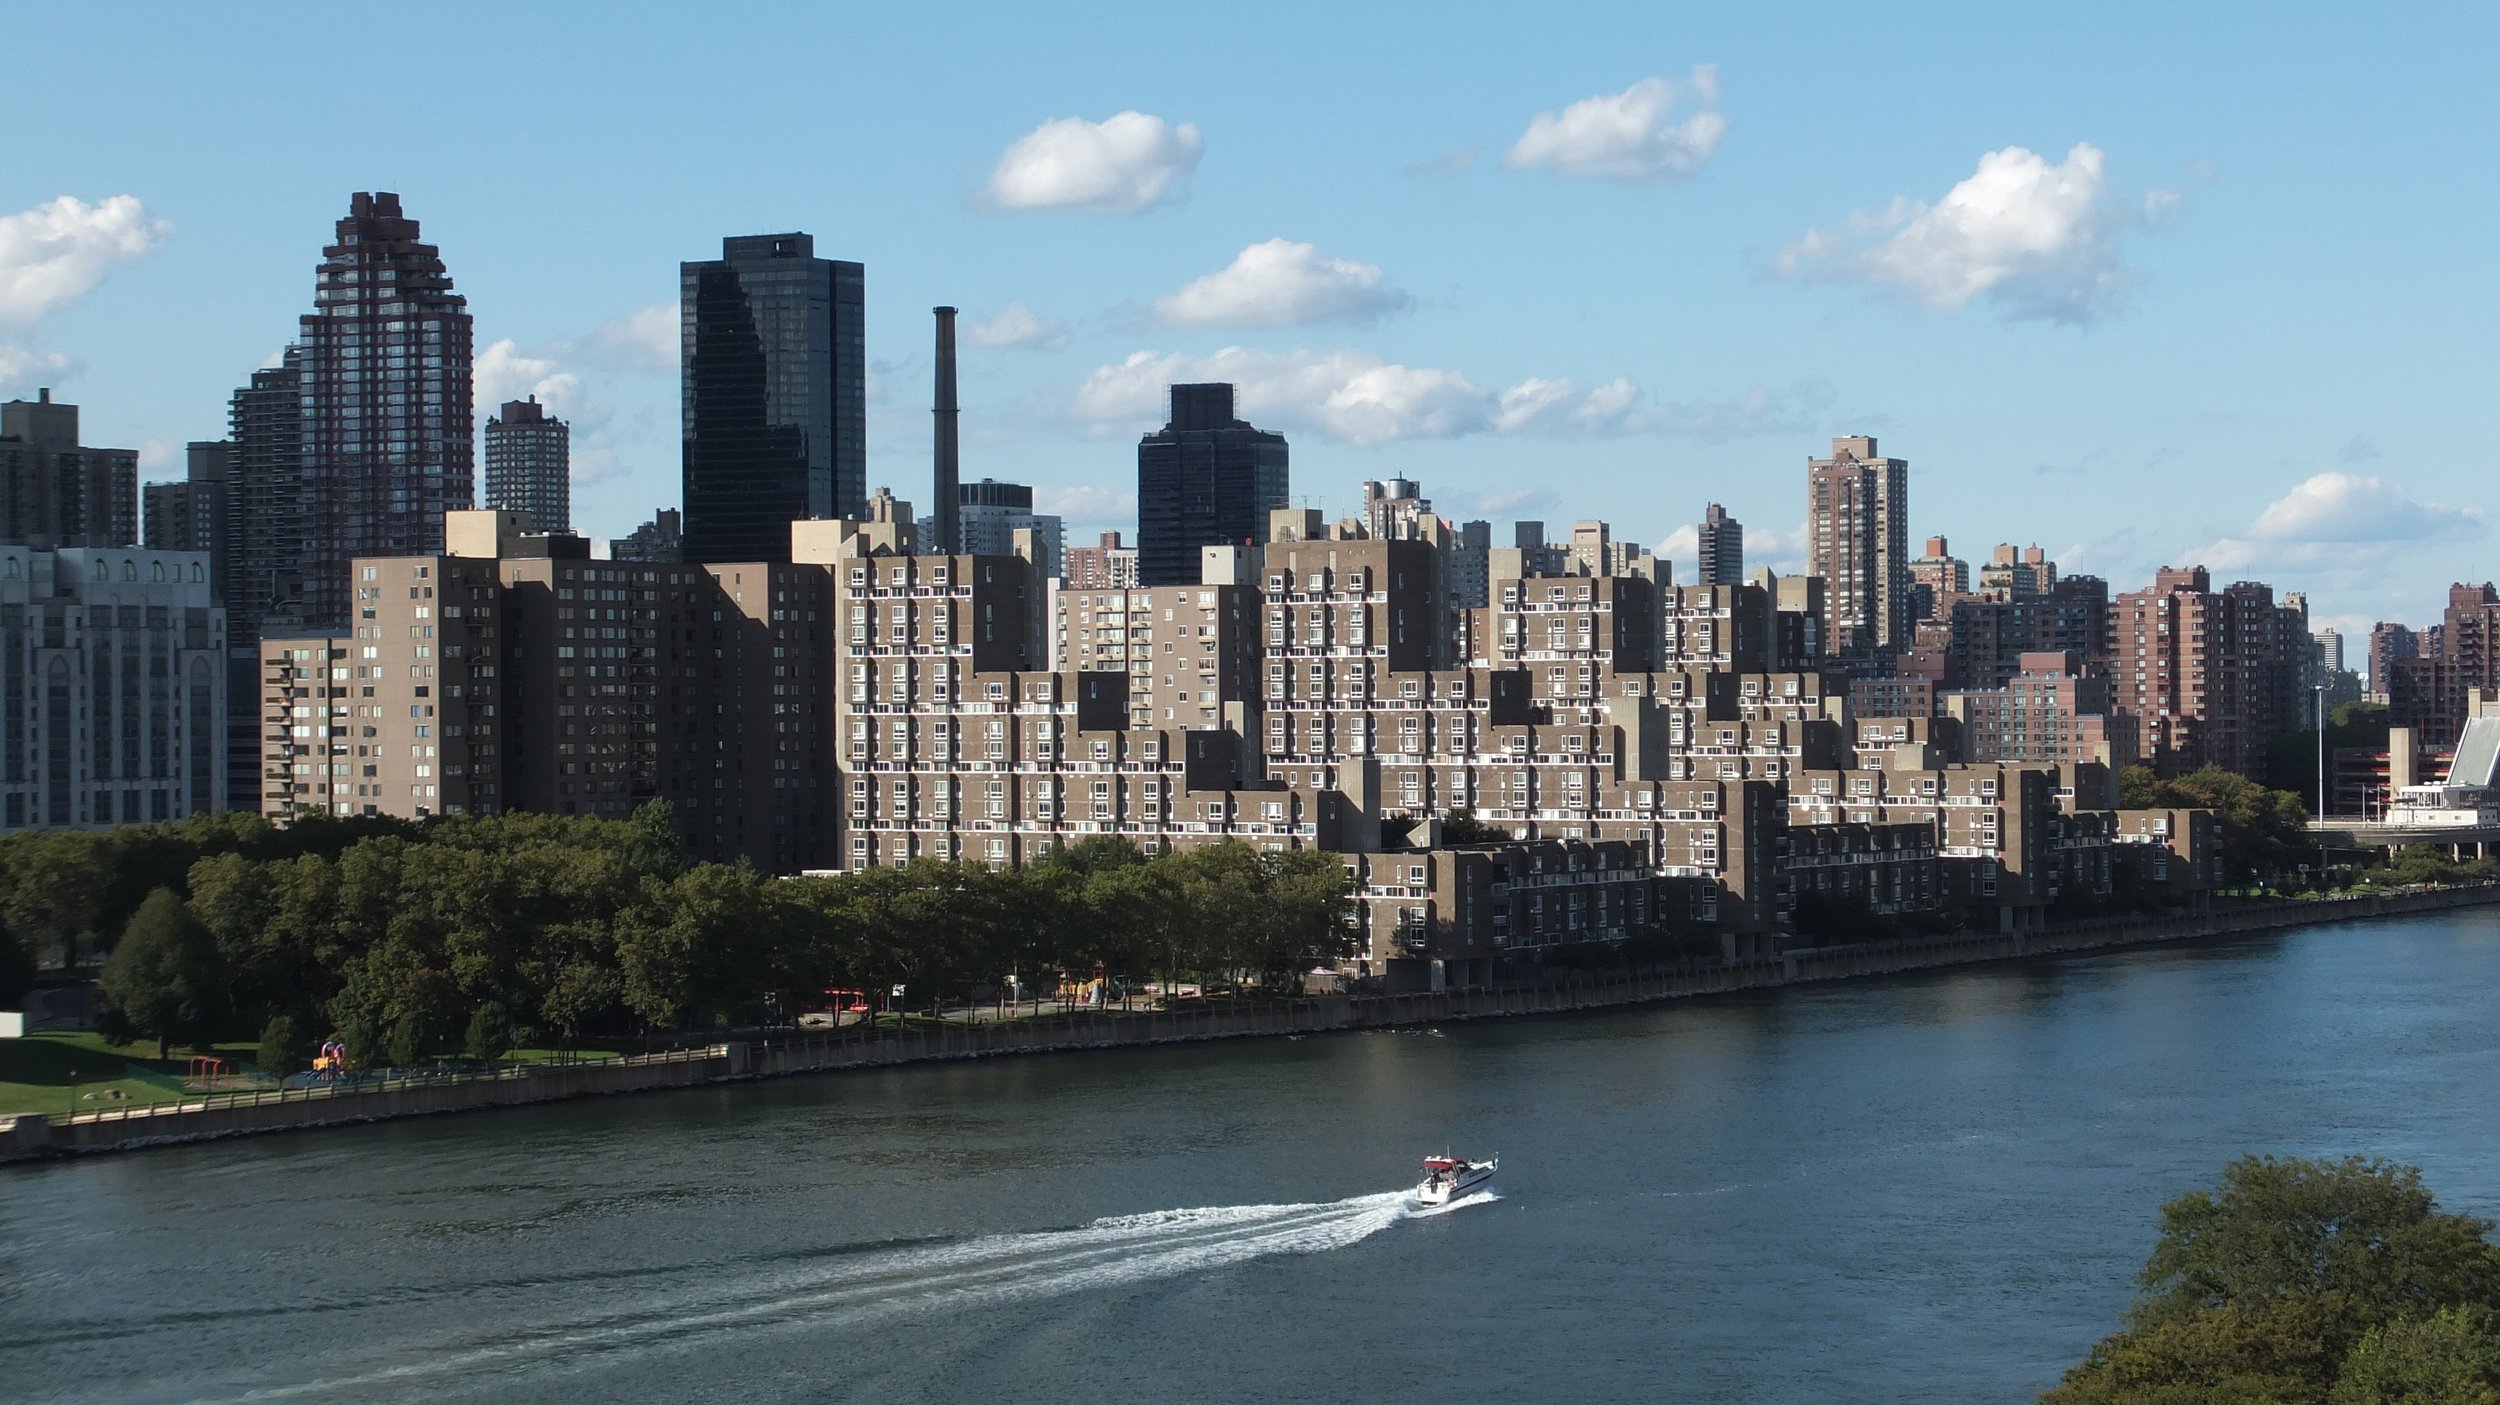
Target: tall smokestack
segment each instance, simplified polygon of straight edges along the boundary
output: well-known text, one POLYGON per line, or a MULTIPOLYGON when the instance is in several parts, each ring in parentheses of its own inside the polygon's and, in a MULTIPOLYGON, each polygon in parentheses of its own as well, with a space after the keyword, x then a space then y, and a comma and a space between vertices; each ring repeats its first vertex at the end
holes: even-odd
POLYGON ((934 491, 937 534, 936 551, 953 555, 962 550, 960 502, 957 380, 955 338, 956 307, 942 306, 933 309, 935 320, 934 491))

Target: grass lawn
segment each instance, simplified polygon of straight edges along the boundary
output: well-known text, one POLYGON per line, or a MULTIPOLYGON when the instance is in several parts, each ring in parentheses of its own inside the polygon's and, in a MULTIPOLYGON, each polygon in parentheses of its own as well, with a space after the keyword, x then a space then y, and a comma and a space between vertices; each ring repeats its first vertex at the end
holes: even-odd
MULTIPOLYGON (((184 1088, 191 1051, 177 1047, 165 1061, 156 1060, 154 1041, 123 1045, 111 1044, 94 1031, 59 1031, 0 1041, 0 1115, 34 1111, 58 1117, 75 1110, 83 1112, 197 1096, 184 1088)), ((227 1059, 229 1070, 252 1053, 249 1045, 220 1045, 203 1051, 227 1059)))

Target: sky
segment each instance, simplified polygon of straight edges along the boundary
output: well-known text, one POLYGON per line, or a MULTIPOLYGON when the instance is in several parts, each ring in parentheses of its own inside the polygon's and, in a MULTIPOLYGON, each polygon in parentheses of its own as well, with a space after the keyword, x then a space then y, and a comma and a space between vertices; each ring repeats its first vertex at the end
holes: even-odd
POLYGON ((1583 5, 916 7, 435 4, 405 13, 290 4, 64 6, 5 1, 13 110, 0 129, 0 397, 46 387, 82 406, 86 443, 142 449, 144 478, 179 477, 183 441, 223 436, 228 394, 288 341, 350 192, 397 190, 476 316, 479 410, 533 392, 575 425, 574 528, 604 539, 679 501, 675 278, 727 235, 807 230, 822 255, 866 264, 872 483, 928 504, 931 306, 963 308, 964 474, 1030 482, 1078 543, 1133 519, 1136 436, 1161 424, 1168 381, 1233 379, 1247 419, 1289 436, 1297 501, 1345 515, 1369 478, 1412 477, 1447 518, 1591 519, 1690 563, 1692 522, 1715 500, 1746 524, 1750 563, 1800 567, 1806 461, 1858 432, 1911 463, 1912 539, 1941 533, 1967 559, 2014 542, 2131 589, 2167 563, 2308 592, 2320 625, 2435 620, 2449 582, 2489 579, 2494 475, 2470 467, 2500 366, 2500 109, 2480 95, 2500 16, 2492 6, 1812 6, 1583 5))

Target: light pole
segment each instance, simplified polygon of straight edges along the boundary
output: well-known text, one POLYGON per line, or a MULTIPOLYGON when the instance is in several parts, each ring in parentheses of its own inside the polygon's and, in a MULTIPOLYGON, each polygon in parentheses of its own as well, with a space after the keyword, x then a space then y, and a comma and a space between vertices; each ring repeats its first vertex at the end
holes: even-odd
POLYGON ((2317 730, 2318 838, 2320 886, 2324 890, 2324 878, 2326 867, 2326 833, 2324 826, 2328 813, 2328 799, 2326 759, 2326 719, 2324 699, 2325 683, 2315 685, 2316 696, 2317 730))

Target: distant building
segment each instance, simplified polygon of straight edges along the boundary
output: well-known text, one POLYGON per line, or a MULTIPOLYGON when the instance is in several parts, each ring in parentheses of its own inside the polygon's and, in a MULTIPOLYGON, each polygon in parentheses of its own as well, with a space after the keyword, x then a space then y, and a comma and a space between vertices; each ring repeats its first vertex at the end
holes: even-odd
POLYGON ((2019 549, 2009 544, 1999 544, 1993 550, 1990 562, 1980 570, 1980 592, 1994 599, 2025 600, 2048 594, 2056 583, 2056 568, 2037 544, 2019 549))
POLYGON ((1137 585, 1137 548, 1122 545, 1122 533, 1112 531, 1101 533, 1097 546, 1067 548, 1062 565, 1062 578, 1068 589, 1124 589, 1137 585))
POLYGON ((1907 531, 1909 466, 1905 460, 1881 456, 1873 436, 1835 437, 1831 457, 1808 462, 1810 573, 1824 580, 1827 612, 1826 649, 1841 664, 1860 671, 1875 665, 1888 653, 1910 646, 1914 636, 1907 531))
POLYGON ((0 544, 0 736, 0 828, 95 826, 168 820, 223 807, 227 708, 224 617, 211 598, 207 555, 126 547, 42 549, 0 544))
POLYGON ((2180 774, 2208 763, 2250 775, 2262 764, 2266 745, 2275 737, 2305 729, 2308 702, 2301 687, 2311 642, 2306 610, 2276 602, 2268 585, 2242 581, 2215 592, 2204 568, 2164 568, 2150 588, 2121 594, 2111 603, 2106 654, 2116 710, 2134 717, 2142 756, 2164 775, 2180 774))
POLYGON ((1731 586, 1744 584, 1743 524, 1728 515, 1720 504, 1710 503, 1698 528, 1698 584, 1709 586, 1731 586))
POLYGON ((301 354, 302 480, 304 614, 325 627, 346 624, 352 604, 347 564, 356 557, 417 554, 440 550, 445 511, 472 507, 475 494, 471 317, 435 246, 421 242, 419 222, 404 216, 398 194, 356 193, 317 271, 316 309, 298 322, 301 354))
POLYGON ((229 399, 229 441, 234 445, 229 494, 234 521, 235 554, 228 576, 229 640, 239 648, 253 647, 268 620, 299 624, 304 610, 304 583, 309 561, 304 493, 304 431, 302 358, 297 348, 289 346, 277 366, 259 369, 229 399))
POLYGON ((209 580, 213 600, 222 605, 226 601, 235 548, 230 495, 236 448, 231 441, 194 441, 187 446, 185 480, 144 485, 142 492, 145 508, 144 542, 152 550, 204 553, 210 557, 209 580))
POLYGON ((533 394, 527 400, 503 403, 500 413, 489 420, 485 430, 485 507, 526 513, 535 529, 552 533, 569 532, 569 427, 564 420, 547 417, 533 394))
POLYGON ((1950 555, 1947 537, 1934 536, 1926 539, 1926 554, 1912 563, 1910 569, 1916 618, 1921 622, 1949 620, 1955 602, 1970 593, 1970 575, 1968 562, 1950 555))
POLYGON ((90 448, 80 445, 78 406, 55 402, 48 387, 32 402, 16 400, 0 404, 0 542, 29 543, 40 547, 136 545, 141 534, 136 450, 90 448))
POLYGON ((684 552, 688 561, 787 561, 792 520, 858 517, 866 500, 865 431, 864 266, 816 257, 812 235, 793 233, 724 238, 722 258, 681 264, 684 552))
MULTIPOLYGON (((1064 550, 1064 519, 1033 511, 1034 491, 1030 486, 985 478, 973 483, 959 483, 955 489, 959 501, 956 540, 963 554, 1014 555, 1014 533, 1026 529, 1036 533, 1042 552, 1039 561, 1046 575, 1057 575, 1064 550)), ((921 541, 932 544, 942 540, 938 519, 933 515, 919 520, 921 541)))
POLYGON ((610 540, 610 558, 619 561, 645 563, 676 563, 682 560, 682 515, 679 509, 658 509, 652 520, 640 525, 630 536, 610 540))
POLYGON ((2118 769, 2138 761, 2134 719, 2116 711, 2107 670, 2072 652, 2033 652, 2022 656, 2018 673, 1999 689, 1948 692, 1939 701, 1940 712, 1961 721, 1965 760, 1975 763, 2005 761, 2064 766, 2091 762, 2118 769))
POLYGON ((1170 422, 1141 439, 1138 450, 1139 580, 1145 586, 1195 584, 1200 576, 1200 549, 1205 546, 1254 544, 1264 540, 1268 513, 1290 505, 1289 450, 1284 436, 1256 428, 1235 417, 1232 384, 1173 384, 1170 422))

